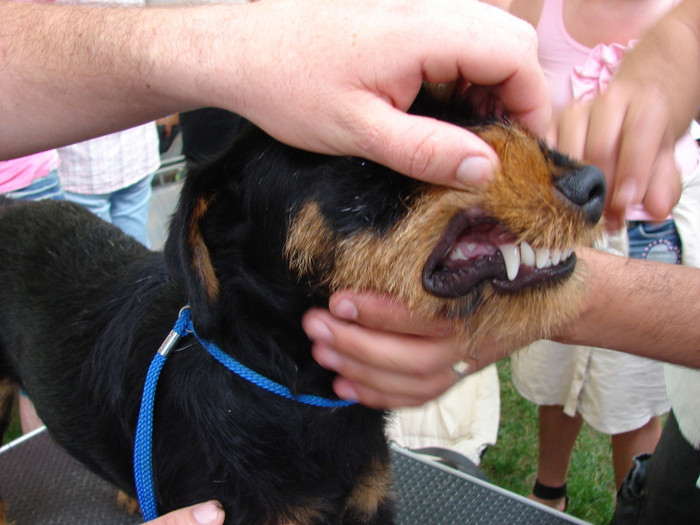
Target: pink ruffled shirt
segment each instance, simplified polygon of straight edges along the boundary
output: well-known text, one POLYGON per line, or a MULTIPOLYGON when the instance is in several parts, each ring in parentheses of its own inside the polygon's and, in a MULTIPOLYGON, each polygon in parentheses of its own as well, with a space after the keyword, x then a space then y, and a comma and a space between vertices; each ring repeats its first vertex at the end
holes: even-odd
POLYGON ((624 56, 635 44, 637 40, 629 41, 628 47, 617 44, 599 44, 594 47, 582 65, 574 67, 570 77, 573 98, 579 100, 591 100, 599 93, 606 89, 624 56))
MULTIPOLYGON (((573 100, 588 100, 607 88, 625 54, 634 46, 636 40, 630 41, 627 45, 611 44, 599 44, 593 48, 582 45, 571 37, 565 27, 563 16, 563 0, 545 0, 537 29, 539 43, 538 56, 548 82, 554 113, 562 109, 573 100)), ((698 165, 699 157, 697 144, 688 131, 676 144, 675 157, 679 169, 682 174, 692 173, 698 165)), ((631 220, 647 220, 652 219, 640 205, 628 210, 627 218, 631 220)))

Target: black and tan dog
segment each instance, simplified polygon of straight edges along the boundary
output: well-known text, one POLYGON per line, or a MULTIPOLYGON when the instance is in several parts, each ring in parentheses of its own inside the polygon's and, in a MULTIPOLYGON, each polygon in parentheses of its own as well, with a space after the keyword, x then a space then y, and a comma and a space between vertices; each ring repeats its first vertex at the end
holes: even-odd
MULTIPOLYGON (((164 254, 150 252, 79 207, 64 202, 2 204, 0 214, 0 400, 4 421, 14 390, 23 385, 54 438, 73 456, 132 495, 134 434, 147 368, 183 306, 189 303, 197 336, 213 343, 248 368, 297 394, 333 399, 332 374, 315 364, 299 319, 310 306, 326 304, 330 292, 345 287, 393 294, 422 314, 451 318, 465 330, 465 344, 476 350, 482 337, 498 336, 516 343, 542 336, 571 317, 585 289, 573 251, 578 243, 590 243, 597 234, 604 198, 603 174, 551 151, 531 135, 503 121, 474 125, 457 103, 439 103, 422 94, 414 111, 469 126, 495 148, 503 164, 493 183, 482 189, 456 191, 415 181, 362 159, 320 156, 283 146, 255 128, 248 130, 222 158, 187 175, 164 254)), ((191 338, 184 338, 163 367, 155 403, 153 466, 158 511, 162 512, 215 497, 223 503, 229 524, 392 524, 389 456, 384 431, 385 413, 358 405, 340 408, 312 407, 264 390, 231 373, 191 338)))

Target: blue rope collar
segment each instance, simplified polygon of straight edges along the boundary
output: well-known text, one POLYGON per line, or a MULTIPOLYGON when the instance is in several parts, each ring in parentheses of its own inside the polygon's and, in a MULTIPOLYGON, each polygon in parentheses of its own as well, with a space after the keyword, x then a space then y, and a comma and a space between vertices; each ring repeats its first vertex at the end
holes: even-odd
POLYGON ((136 429, 133 464, 137 495, 143 517, 147 522, 158 517, 154 487, 152 457, 153 416, 155 395, 158 378, 168 355, 180 338, 192 334, 210 355, 235 374, 257 386, 280 396, 300 403, 318 407, 331 408, 346 407, 355 404, 354 402, 303 394, 295 395, 288 388, 261 375, 242 364, 210 342, 202 339, 195 333, 191 318, 189 306, 182 308, 173 329, 161 345, 153 359, 147 372, 136 429))

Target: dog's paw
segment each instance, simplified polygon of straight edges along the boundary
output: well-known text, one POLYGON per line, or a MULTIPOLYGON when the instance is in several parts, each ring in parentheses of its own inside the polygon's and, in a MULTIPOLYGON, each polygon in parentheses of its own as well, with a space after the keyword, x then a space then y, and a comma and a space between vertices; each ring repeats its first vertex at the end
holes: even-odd
POLYGON ((129 514, 134 514, 141 511, 137 500, 131 497, 124 492, 119 490, 117 494, 117 502, 118 506, 122 508, 129 514))
POLYGON ((6 510, 4 502, 0 498, 0 525, 16 525, 15 522, 9 521, 7 518, 6 514, 6 510))

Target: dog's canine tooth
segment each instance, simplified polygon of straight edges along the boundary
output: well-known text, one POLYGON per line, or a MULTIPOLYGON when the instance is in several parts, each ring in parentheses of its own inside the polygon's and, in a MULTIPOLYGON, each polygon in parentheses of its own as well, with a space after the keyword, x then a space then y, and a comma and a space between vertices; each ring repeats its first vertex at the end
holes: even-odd
POLYGON ((547 266, 548 261, 551 266, 550 255, 550 250, 543 248, 536 248, 535 251, 536 261, 536 265, 537 269, 541 269, 547 266))
POLYGON ((526 266, 534 267, 536 262, 536 257, 534 249, 532 248, 530 244, 526 242, 522 242, 520 246, 521 258, 521 263, 526 266))
POLYGON ((516 244, 504 244, 499 246, 499 250, 501 253, 506 266, 507 274, 509 280, 512 281, 517 277, 520 265, 521 256, 519 246, 516 244))

